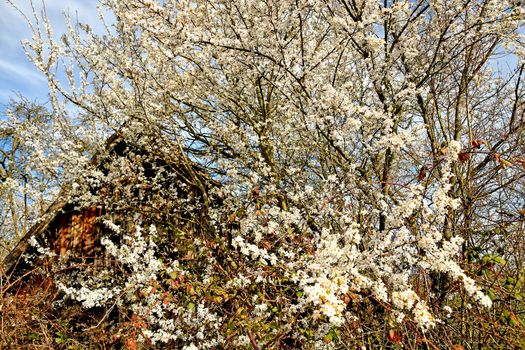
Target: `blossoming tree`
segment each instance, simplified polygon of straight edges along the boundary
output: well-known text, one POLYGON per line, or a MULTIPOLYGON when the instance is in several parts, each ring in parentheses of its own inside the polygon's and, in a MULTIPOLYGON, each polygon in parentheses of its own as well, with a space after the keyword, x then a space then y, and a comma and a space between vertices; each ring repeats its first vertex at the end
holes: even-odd
MULTIPOLYGON (((64 153, 79 164, 64 172, 64 183, 79 183, 87 166, 86 145, 95 150, 113 131, 158 158, 182 160, 192 185, 199 189, 198 201, 181 201, 175 188, 159 186, 161 176, 140 180, 161 188, 150 204, 163 215, 131 206, 123 212, 136 223, 118 243, 109 236, 102 241, 106 250, 119 264, 110 271, 88 270, 74 278, 62 276, 57 283, 66 297, 82 303, 87 308, 100 307, 132 313, 138 341, 154 346, 178 346, 182 348, 342 348, 346 344, 378 348, 389 342, 448 344, 471 338, 461 326, 442 339, 434 329, 447 327, 447 315, 473 308, 491 308, 492 298, 481 276, 476 282, 468 264, 475 254, 497 260, 496 249, 510 243, 493 231, 522 230, 511 218, 521 218, 524 168, 523 37, 521 33, 525 12, 520 2, 487 0, 362 1, 358 0, 165 0, 105 0, 99 3, 117 18, 104 35, 96 35, 88 24, 69 23, 70 30, 57 41, 46 18, 35 16, 33 39, 25 44, 30 58, 48 79, 55 126, 76 140, 64 153), (170 203, 188 206, 185 220, 201 223, 197 229, 167 233, 176 213, 170 203), (207 188, 195 170, 204 169, 219 186, 207 188)), ((88 181, 110 182, 132 169, 140 175, 141 161, 117 166, 106 175, 94 168, 88 181)), ((86 193, 80 184, 74 194, 81 203, 101 201, 100 194, 86 193)), ((122 221, 104 223, 116 233, 125 229, 122 221)), ((507 265, 518 268, 520 261, 508 259, 507 265)))

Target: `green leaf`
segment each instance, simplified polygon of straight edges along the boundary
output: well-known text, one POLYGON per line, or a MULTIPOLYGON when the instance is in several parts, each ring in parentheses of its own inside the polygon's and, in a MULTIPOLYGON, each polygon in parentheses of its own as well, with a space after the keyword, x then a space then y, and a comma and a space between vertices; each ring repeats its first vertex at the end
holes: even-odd
POLYGON ((28 340, 32 341, 33 340, 37 340, 37 342, 40 338, 40 334, 36 333, 34 333, 32 332, 27 335, 28 340))
POLYGON ((493 259, 494 262, 501 265, 504 264, 505 264, 505 260, 500 256, 495 256, 493 259))
POLYGON ((488 295, 491 300, 493 301, 497 299, 497 297, 494 290, 491 287, 487 292, 488 295))

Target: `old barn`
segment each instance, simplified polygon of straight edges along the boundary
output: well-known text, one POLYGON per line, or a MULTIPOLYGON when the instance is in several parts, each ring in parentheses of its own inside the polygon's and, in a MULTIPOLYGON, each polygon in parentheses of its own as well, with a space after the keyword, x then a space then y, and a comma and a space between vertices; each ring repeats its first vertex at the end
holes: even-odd
MULTIPOLYGON (((120 237, 103 223, 109 221, 120 226, 120 236, 132 228, 137 215, 147 222, 156 223, 165 228, 161 233, 168 236, 177 235, 177 232, 201 230, 206 226, 206 209, 210 204, 209 193, 210 189, 218 186, 202 169, 184 156, 182 152, 171 154, 169 159, 151 153, 138 145, 115 134, 108 140, 105 150, 93 157, 86 178, 79 179, 78 183, 65 185, 56 200, 42 216, 41 220, 29 230, 5 259, 3 264, 6 275, 22 275, 34 265, 46 265, 58 260, 87 264, 106 264, 100 238, 107 235, 118 244, 120 237), (48 252, 44 257, 38 250, 48 252)), ((171 241, 175 244, 177 240, 174 236, 171 241)), ((217 205, 217 197, 212 204, 217 205)))

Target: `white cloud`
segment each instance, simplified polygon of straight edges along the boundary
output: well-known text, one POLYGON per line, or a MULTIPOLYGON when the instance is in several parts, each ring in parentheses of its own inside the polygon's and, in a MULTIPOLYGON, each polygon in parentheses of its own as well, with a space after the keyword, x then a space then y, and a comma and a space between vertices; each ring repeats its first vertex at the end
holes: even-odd
MULTIPOLYGON (((46 98, 47 94, 45 80, 40 73, 28 60, 21 45, 22 40, 31 38, 31 31, 24 15, 33 22, 33 17, 31 5, 29 0, 13 0, 19 11, 3 0, 0 0, 0 44, 2 48, 0 55, 0 104, 4 104, 13 93, 7 93, 14 90, 26 96, 46 98)), ((44 0, 46 13, 53 28, 54 34, 57 37, 66 32, 66 21, 65 14, 69 14, 74 21, 89 23, 96 32, 101 32, 105 29, 99 19, 97 8, 98 0, 44 0)), ((36 12, 40 14, 43 8, 41 0, 34 0, 36 12)))
POLYGON ((33 67, 28 64, 13 62, 9 60, 0 59, 0 74, 4 74, 8 76, 14 76, 24 80, 24 82, 32 84, 36 84, 47 81, 42 74, 33 67))

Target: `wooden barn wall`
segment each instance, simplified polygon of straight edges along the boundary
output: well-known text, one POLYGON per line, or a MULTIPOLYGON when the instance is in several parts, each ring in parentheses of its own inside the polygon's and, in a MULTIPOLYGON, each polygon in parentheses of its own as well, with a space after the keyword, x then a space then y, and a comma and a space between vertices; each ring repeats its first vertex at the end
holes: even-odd
POLYGON ((77 211, 67 211, 59 215, 50 226, 48 231, 51 242, 52 251, 60 256, 68 256, 76 258, 94 258, 97 253, 97 248, 100 243, 101 226, 96 219, 102 215, 102 207, 94 208, 87 208, 77 211))

